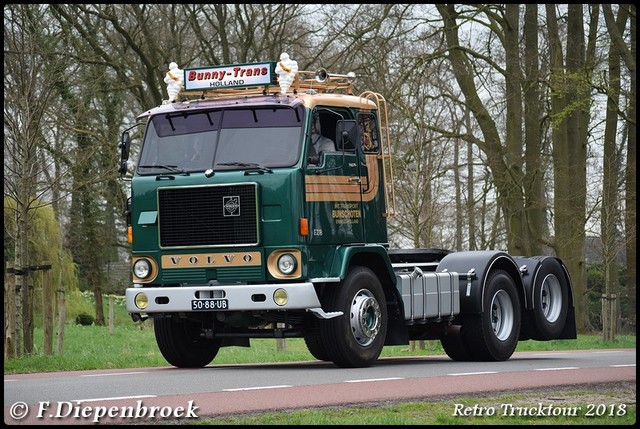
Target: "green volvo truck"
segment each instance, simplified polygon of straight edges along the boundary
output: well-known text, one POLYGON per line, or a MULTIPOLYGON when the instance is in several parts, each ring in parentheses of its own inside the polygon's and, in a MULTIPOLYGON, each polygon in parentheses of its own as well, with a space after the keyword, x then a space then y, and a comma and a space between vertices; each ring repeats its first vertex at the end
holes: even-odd
POLYGON ((176 367, 204 367, 213 361, 221 346, 249 346, 252 338, 303 338, 313 357, 343 367, 366 367, 375 363, 385 345, 405 345, 414 340, 439 340, 452 360, 497 361, 510 359, 519 340, 575 339, 576 333, 572 286, 568 270, 561 260, 552 256, 513 256, 498 250, 455 252, 438 248, 394 249, 389 246, 387 219, 395 214, 392 151, 385 97, 372 91, 353 95, 354 74, 332 74, 325 71, 298 71, 295 63, 284 53, 279 61, 178 70, 174 62, 166 76, 168 100, 138 116, 145 132, 133 173, 128 172, 131 142, 130 128, 121 134, 119 172, 131 179, 127 213, 132 269, 132 286, 126 290, 126 306, 134 321, 152 317, 158 347, 167 362, 176 367), (317 150, 315 143, 320 139, 334 143, 317 150))

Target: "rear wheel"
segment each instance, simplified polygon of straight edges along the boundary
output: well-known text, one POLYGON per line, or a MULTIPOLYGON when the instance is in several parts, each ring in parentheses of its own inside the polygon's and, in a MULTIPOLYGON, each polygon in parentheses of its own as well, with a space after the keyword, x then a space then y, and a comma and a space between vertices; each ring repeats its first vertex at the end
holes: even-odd
POLYGON ((342 283, 326 290, 327 296, 326 302, 330 311, 342 311, 344 315, 324 321, 321 325, 321 333, 328 358, 341 367, 366 367, 372 365, 378 358, 384 345, 388 322, 385 296, 380 281, 371 270, 365 267, 357 266, 352 269, 342 283))
POLYGON ((192 368, 203 367, 207 365, 214 359, 218 352, 220 347, 220 340, 214 339, 205 339, 200 336, 202 324, 185 319, 181 319, 177 317, 154 317, 154 329, 157 344, 163 356, 171 365, 182 368, 192 368))
POLYGON ((452 325, 447 332, 444 337, 440 340, 443 348, 447 355, 454 361, 471 361, 471 355, 462 336, 462 327, 459 325, 452 325))
POLYGON ((569 287, 561 266, 559 262, 554 258, 547 258, 542 261, 541 266, 536 276, 535 284, 533 286, 533 310, 527 314, 525 322, 532 325, 532 330, 531 338, 538 340, 549 340, 557 338, 563 330, 567 315, 569 305, 568 292, 569 287))
POLYGON ((480 314, 465 316, 462 335, 463 340, 472 360, 487 361, 500 361, 507 360, 513 353, 517 345, 520 330, 521 316, 519 299, 513 279, 504 270, 497 270, 489 275, 483 297, 483 310, 480 314))

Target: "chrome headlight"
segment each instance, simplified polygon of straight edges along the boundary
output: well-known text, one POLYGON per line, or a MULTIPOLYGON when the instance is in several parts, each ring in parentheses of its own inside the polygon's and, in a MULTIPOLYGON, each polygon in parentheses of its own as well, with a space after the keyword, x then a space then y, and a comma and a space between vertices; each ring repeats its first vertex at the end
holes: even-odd
POLYGON ((134 264, 133 269, 134 275, 140 279, 144 279, 150 276, 151 272, 151 263, 146 259, 138 259, 134 264))
POLYGON ((277 264, 278 270, 285 275, 290 275, 295 271, 297 267, 297 263, 295 257, 289 253, 285 253, 278 257, 277 264))

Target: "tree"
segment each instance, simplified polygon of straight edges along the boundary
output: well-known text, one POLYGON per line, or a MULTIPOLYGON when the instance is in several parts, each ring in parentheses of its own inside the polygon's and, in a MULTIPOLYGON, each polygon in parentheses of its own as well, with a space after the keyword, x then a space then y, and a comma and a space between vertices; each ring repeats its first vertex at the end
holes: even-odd
MULTIPOLYGON (((477 15, 481 13, 486 14, 488 31, 499 40, 504 53, 506 67, 501 67, 489 57, 462 46, 459 36, 459 30, 462 24, 457 20, 465 21, 465 15, 457 11, 454 5, 442 5, 435 5, 442 19, 448 59, 457 83, 460 88, 466 104, 470 110, 482 134, 482 138, 474 141, 487 156, 487 162, 492 174, 497 192, 497 202, 507 224, 507 241, 509 251, 515 254, 532 254, 529 243, 540 243, 545 239, 539 235, 534 236, 531 229, 527 227, 531 222, 537 226, 532 229, 539 234, 542 229, 539 225, 541 217, 532 210, 528 220, 525 209, 525 196, 528 195, 534 207, 540 205, 537 194, 527 194, 528 189, 523 186, 523 172, 529 167, 523 163, 522 136, 521 132, 523 119, 522 106, 522 77, 520 71, 518 40, 520 39, 518 9, 509 4, 504 11, 495 6, 487 6, 469 12, 474 21, 478 21, 477 15), (492 72, 502 76, 505 101, 505 134, 501 136, 498 120, 494 118, 481 96, 475 81, 478 63, 485 61, 492 72)), ((534 153, 530 151, 528 161, 532 162, 534 169, 538 162, 534 153)))
MULTIPOLYGON (((32 209, 30 213, 30 220, 29 243, 28 248, 30 260, 35 261, 34 266, 38 266, 46 262, 51 263, 51 284, 45 286, 42 271, 29 270, 34 292, 33 299, 30 303, 34 320, 45 311, 38 311, 44 304, 44 299, 39 299, 38 292, 48 287, 52 293, 55 290, 69 292, 78 290, 78 285, 76 269, 70 253, 63 245, 63 236, 60 224, 54 213, 52 205, 40 204, 37 209, 32 209)), ((7 322, 11 319, 15 320, 15 307, 5 307, 5 358, 10 359, 22 353, 17 353, 19 345, 14 342, 16 329, 22 326, 22 323, 9 325, 7 322)), ((5 221, 5 245, 11 246, 5 250, 5 256, 12 258, 14 237, 7 235, 7 231, 15 231, 16 227, 14 214, 16 203, 12 198, 5 197, 4 205, 5 221)), ((55 297, 49 296, 51 308, 55 306, 55 297)), ((6 300, 10 301, 12 296, 5 296, 6 300)))
POLYGON ((586 272, 584 252, 586 215, 586 163, 591 80, 594 64, 595 37, 597 25, 598 6, 591 6, 591 18, 589 28, 588 42, 585 46, 583 5, 573 4, 568 6, 567 18, 566 55, 563 52, 555 5, 547 4, 546 9, 548 34, 550 49, 550 74, 551 110, 554 171, 555 209, 555 248, 558 255, 566 264, 574 285, 576 323, 579 331, 584 331, 588 326, 586 315, 586 272))
POLYGON ((56 83, 64 77, 67 63, 66 57, 57 55, 57 39, 55 29, 48 25, 45 6, 13 4, 4 8, 5 23, 4 40, 5 51, 4 64, 5 109, 4 162, 5 179, 3 192, 15 202, 13 213, 15 220, 15 229, 9 233, 15 246, 14 265, 19 271, 16 280, 16 302, 19 326, 17 330, 16 355, 33 352, 33 286, 30 267, 41 261, 32 261, 28 239, 32 234, 32 219, 37 210, 48 203, 42 198, 56 185, 44 180, 44 172, 49 166, 40 160, 49 159, 46 153, 47 129, 45 125, 53 97, 56 83))
MULTIPOLYGON (((602 237, 606 267, 605 281, 607 286, 617 285, 617 268, 614 263, 617 250, 616 219, 620 193, 617 184, 621 182, 626 184, 624 196, 624 222, 627 268, 626 282, 629 299, 629 309, 631 313, 626 316, 631 327, 635 329, 636 287, 636 174, 636 70, 635 41, 636 37, 635 22, 635 6, 629 4, 619 5, 617 19, 614 15, 610 4, 602 4, 603 14, 611 41, 609 48, 609 62, 608 85, 605 91, 607 98, 607 111, 603 167, 604 171, 602 214, 602 237), (629 91, 626 97, 626 109, 620 101, 621 81, 620 61, 626 66, 629 76, 629 91), (623 121, 623 135, 626 134, 626 146, 627 158, 625 166, 622 159, 623 147, 617 148, 616 141, 618 137, 616 131, 619 118, 623 121), (628 20, 630 21, 629 44, 625 43, 624 35, 628 20)), ((605 294, 617 293, 615 289, 605 294)), ((610 328, 615 329, 615 322, 610 328)))

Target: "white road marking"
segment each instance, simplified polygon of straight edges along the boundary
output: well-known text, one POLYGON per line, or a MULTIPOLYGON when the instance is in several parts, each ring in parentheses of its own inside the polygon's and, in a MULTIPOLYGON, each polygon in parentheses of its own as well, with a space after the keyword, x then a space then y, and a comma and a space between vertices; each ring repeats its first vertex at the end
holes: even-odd
POLYGON ((548 371, 563 370, 567 370, 580 369, 577 367, 559 367, 557 368, 539 368, 534 370, 539 371, 548 371))
POLYGON ((105 376, 122 375, 139 374, 143 374, 147 372, 145 371, 134 371, 132 372, 110 373, 100 374, 93 374, 79 375, 82 377, 96 377, 105 376))
POLYGON ((293 387, 290 385, 276 385, 274 386, 267 386, 253 387, 241 388, 227 389, 223 389, 223 391, 231 392, 234 391, 241 391, 256 390, 267 389, 284 388, 293 387))
POLYGON ((399 377, 390 377, 388 378, 366 379, 350 380, 344 381, 346 383, 352 383, 367 382, 382 381, 397 380, 401 380, 405 378, 399 377))
POLYGON ((101 401, 116 400, 131 399, 152 398, 157 397, 157 395, 138 395, 134 396, 112 397, 104 398, 82 399, 78 399, 70 401, 72 402, 92 402, 101 401))

